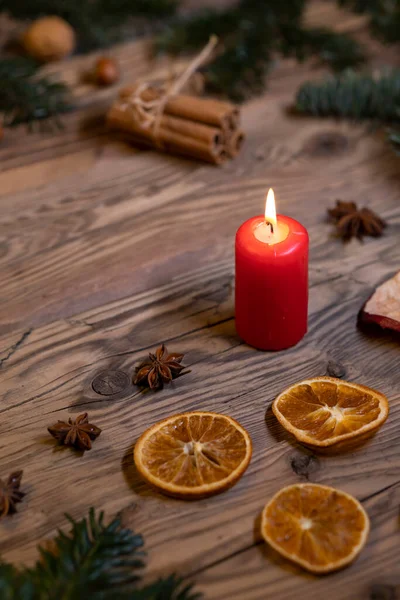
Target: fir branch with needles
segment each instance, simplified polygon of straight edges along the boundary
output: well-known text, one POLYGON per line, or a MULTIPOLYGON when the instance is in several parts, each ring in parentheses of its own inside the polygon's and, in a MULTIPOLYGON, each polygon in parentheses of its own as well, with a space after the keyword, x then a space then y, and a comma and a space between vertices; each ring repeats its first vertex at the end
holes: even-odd
POLYGON ((121 526, 120 518, 116 518, 106 526, 102 512, 97 515, 92 507, 87 518, 77 521, 67 517, 71 525, 71 530, 69 534, 59 531, 50 550, 39 547, 40 558, 33 568, 19 568, 4 562, 0 563, 0 596, 2 600, 74 600, 86 598, 93 600, 198 600, 202 597, 193 591, 192 585, 173 575, 159 579, 152 584, 139 587, 140 573, 144 566, 143 540, 141 536, 121 526))
POLYGON ((298 91, 295 103, 298 111, 316 116, 332 116, 348 118, 356 120, 374 120, 384 123, 400 121, 400 70, 393 70, 382 73, 378 76, 356 73, 352 71, 348 71, 339 76, 329 78, 320 83, 306 82, 298 91))
POLYGON ((284 42, 282 50, 286 55, 294 55, 300 61, 315 54, 320 60, 320 61, 330 67, 333 71, 338 72, 348 68, 354 68, 362 64, 366 61, 366 55, 364 49, 356 40, 345 34, 338 34, 326 28, 296 28, 289 27, 282 31, 284 42))
POLYGON ((0 111, 5 126, 13 126, 22 123, 36 123, 46 120, 45 125, 50 126, 55 125, 60 126, 59 115, 64 112, 70 110, 72 106, 67 85, 47 77, 38 76, 39 65, 31 59, 22 57, 0 59, 0 111))
POLYGON ((348 71, 339 76, 330 78, 320 83, 308 82, 302 85, 297 94, 295 105, 297 112, 319 116, 347 118, 358 121, 370 120, 382 125, 387 124, 396 124, 395 128, 389 131, 388 138, 396 152, 400 154, 400 124, 400 101, 400 70, 393 70, 384 72, 377 76, 356 73, 352 71, 348 71))
POLYGON ((172 23, 164 34, 160 35, 156 43, 156 50, 173 54, 202 47, 207 41, 211 32, 217 35, 221 40, 223 49, 215 61, 204 70, 207 85, 214 91, 226 94, 236 101, 243 101, 249 96, 259 93, 264 89, 266 76, 271 65, 273 54, 278 51, 287 56, 295 56, 301 60, 315 54, 335 70, 360 64, 365 58, 363 50, 356 41, 346 35, 338 34, 325 28, 307 29, 302 26, 303 13, 306 4, 305 0, 271 0, 267 3, 256 0, 242 0, 235 5, 224 10, 206 10, 172 23))

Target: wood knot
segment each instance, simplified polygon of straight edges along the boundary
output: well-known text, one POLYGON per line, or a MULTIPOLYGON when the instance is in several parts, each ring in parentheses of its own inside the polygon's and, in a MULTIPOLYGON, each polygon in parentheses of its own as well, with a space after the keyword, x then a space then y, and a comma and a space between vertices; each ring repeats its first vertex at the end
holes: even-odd
POLYGON ((325 133, 320 133, 313 136, 307 141, 304 147, 304 151, 311 156, 319 157, 317 156, 323 157, 337 155, 347 150, 349 143, 348 138, 341 134, 334 132, 323 132, 325 133))
POLYGON ((125 390, 130 385, 130 378, 128 374, 122 371, 116 370, 110 370, 99 373, 92 382, 92 389, 98 394, 106 396, 109 396, 117 394, 125 390))
POLYGON ((331 377, 337 378, 341 378, 345 377, 346 373, 346 369, 341 363, 333 361, 329 361, 327 365, 326 374, 327 375, 331 377))
POLYGON ((292 469, 295 474, 306 479, 309 480, 310 475, 319 469, 319 461, 314 455, 308 454, 307 455, 293 456, 290 459, 290 464, 292 469))
POLYGON ((397 597, 396 589, 393 585, 385 584, 373 584, 371 587, 370 596, 370 600, 397 600, 398 596, 397 597))

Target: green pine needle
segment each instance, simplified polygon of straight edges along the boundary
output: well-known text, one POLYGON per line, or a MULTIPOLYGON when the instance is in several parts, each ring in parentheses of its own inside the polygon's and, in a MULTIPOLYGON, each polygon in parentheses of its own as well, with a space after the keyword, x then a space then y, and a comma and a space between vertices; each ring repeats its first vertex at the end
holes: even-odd
POLYGON ((36 595, 34 582, 29 576, 27 570, 21 571, 12 565, 4 563, 0 563, 0 598, 3 600, 39 600, 40 596, 36 595))
POLYGON ((346 34, 338 34, 326 28, 316 28, 308 29, 290 27, 283 31, 284 37, 284 44, 283 49, 284 53, 295 55, 300 61, 312 55, 317 55, 321 62, 329 66, 335 71, 339 71, 351 67, 356 67, 365 62, 366 58, 365 52, 358 42, 346 34))
POLYGON ((46 124, 60 126, 59 114, 71 109, 71 105, 67 86, 48 77, 41 77, 37 75, 39 65, 31 59, 21 57, 0 59, 0 112, 3 116, 5 126, 13 126, 22 123, 31 123, 44 120, 48 120, 46 124))
POLYGON ((220 37, 223 50, 214 62, 204 70, 208 86, 214 91, 224 93, 236 101, 242 101, 252 95, 262 92, 265 86, 265 81, 274 53, 278 51, 286 55, 296 56, 300 59, 315 55, 336 70, 360 64, 365 58, 362 49, 355 40, 345 35, 335 33, 323 28, 315 29, 305 29, 302 24, 303 12, 306 4, 305 0, 271 0, 267 3, 256 0, 241 0, 236 6, 221 10, 206 10, 172 24, 166 32, 159 37, 156 43, 156 50, 176 54, 182 51, 199 49, 206 43, 212 33, 220 37))
POLYGON ((296 99, 296 107, 299 112, 311 114, 317 116, 336 116, 360 120, 371 119, 383 122, 400 121, 399 109, 400 105, 400 70, 395 70, 390 72, 382 73, 378 78, 363 74, 359 74, 349 71, 340 76, 328 79, 321 83, 306 82, 299 90, 296 99))
POLYGON ((143 537, 121 527, 120 518, 115 518, 109 525, 104 524, 104 516, 102 512, 97 515, 92 507, 87 518, 77 521, 67 516, 71 524, 71 530, 68 535, 60 530, 54 540, 54 552, 39 547, 40 559, 33 568, 19 569, 7 563, 0 563, 0 600, 71 600, 160 600, 195 600, 202 597, 192 592, 192 584, 184 584, 182 580, 173 575, 159 580, 148 586, 137 588, 141 570, 144 566, 143 537))

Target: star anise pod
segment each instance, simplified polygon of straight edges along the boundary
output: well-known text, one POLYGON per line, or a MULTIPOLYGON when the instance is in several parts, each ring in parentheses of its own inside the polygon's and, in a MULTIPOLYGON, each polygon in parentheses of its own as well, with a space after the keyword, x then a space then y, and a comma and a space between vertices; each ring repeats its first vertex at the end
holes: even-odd
POLYGON ((26 493, 19 490, 23 473, 22 470, 13 473, 8 477, 7 481, 0 480, 0 518, 16 512, 16 504, 21 502, 26 493))
POLYGON ((83 413, 74 420, 69 418, 68 422, 59 421, 54 425, 48 428, 49 433, 61 443, 67 446, 72 446, 80 450, 90 450, 92 447, 92 440, 95 440, 101 434, 101 429, 93 424, 89 423, 87 413, 83 413))
POLYGON ((139 385, 146 385, 153 390, 163 388, 164 383, 168 383, 178 376, 185 367, 181 364, 184 354, 173 353, 169 354, 163 343, 154 353, 149 353, 149 359, 143 362, 137 369, 136 377, 134 379, 134 384, 139 385))
POLYGON ((353 237, 357 237, 358 239, 362 239, 364 235, 375 237, 381 236, 387 223, 371 210, 367 208, 358 209, 356 203, 352 202, 345 202, 338 200, 335 208, 328 210, 329 217, 335 222, 338 235, 345 240, 349 240, 353 237))

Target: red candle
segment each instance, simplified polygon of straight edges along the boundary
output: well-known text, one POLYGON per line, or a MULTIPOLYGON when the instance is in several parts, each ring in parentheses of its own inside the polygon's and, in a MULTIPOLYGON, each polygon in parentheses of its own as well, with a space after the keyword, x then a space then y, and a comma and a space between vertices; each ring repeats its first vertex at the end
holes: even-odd
POLYGON ((306 229, 295 220, 283 215, 276 216, 273 191, 269 190, 267 199, 265 216, 253 217, 241 225, 236 235, 236 285, 235 296, 236 326, 239 336, 248 344, 262 350, 281 350, 292 346, 299 342, 307 331, 308 293, 308 234, 306 229))

